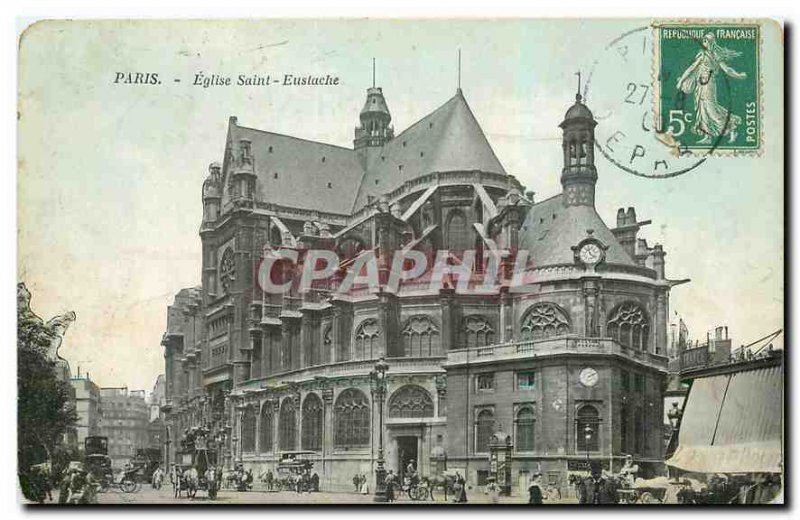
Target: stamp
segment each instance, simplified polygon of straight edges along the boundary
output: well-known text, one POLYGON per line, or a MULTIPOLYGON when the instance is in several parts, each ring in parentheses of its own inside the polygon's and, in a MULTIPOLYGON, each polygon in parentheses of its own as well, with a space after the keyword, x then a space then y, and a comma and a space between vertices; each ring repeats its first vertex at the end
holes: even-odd
POLYGON ((680 150, 701 156, 713 149, 718 153, 759 152, 762 144, 762 116, 760 70, 760 27, 757 23, 705 22, 659 22, 654 26, 655 94, 654 98, 657 128, 675 141, 680 150))

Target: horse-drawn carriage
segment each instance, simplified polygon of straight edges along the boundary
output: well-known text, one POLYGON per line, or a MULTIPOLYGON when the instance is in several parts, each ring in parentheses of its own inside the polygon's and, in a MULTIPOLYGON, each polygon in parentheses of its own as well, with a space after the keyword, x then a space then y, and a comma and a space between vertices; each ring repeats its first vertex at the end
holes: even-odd
POLYGON ((171 477, 175 498, 180 497, 183 493, 188 498, 194 498, 199 490, 207 493, 208 498, 215 499, 220 488, 221 474, 217 466, 217 453, 215 449, 206 448, 180 452, 176 454, 178 462, 174 464, 171 473, 171 477))
POLYGON ((314 466, 313 461, 308 459, 308 455, 314 454, 314 452, 304 451, 283 452, 277 467, 277 473, 274 482, 274 489, 279 491, 284 490, 301 491, 312 491, 311 472, 314 466))
POLYGON ((649 479, 636 479, 631 486, 625 479, 618 479, 617 495, 620 503, 626 503, 630 504, 637 503, 647 504, 652 503, 663 503, 665 499, 666 493, 670 485, 668 478, 662 476, 649 479))

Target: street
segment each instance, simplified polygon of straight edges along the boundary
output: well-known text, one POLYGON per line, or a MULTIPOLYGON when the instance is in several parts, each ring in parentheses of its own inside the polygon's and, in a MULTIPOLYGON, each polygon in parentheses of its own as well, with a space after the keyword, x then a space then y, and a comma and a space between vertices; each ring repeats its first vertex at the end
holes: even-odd
MULTIPOLYGON (((269 492, 259 489, 246 492, 239 492, 232 490, 221 490, 215 500, 208 499, 204 491, 198 491, 197 496, 193 498, 175 498, 172 487, 167 485, 156 491, 145 484, 139 491, 132 493, 125 493, 117 489, 98 494, 98 503, 103 504, 193 504, 204 505, 220 504, 224 505, 241 504, 367 504, 373 503, 373 495, 348 492, 323 492, 299 494, 287 491, 269 492)), ((469 504, 491 504, 491 498, 484 493, 473 489, 468 495, 469 504)), ((451 504, 437 496, 438 501, 412 501, 404 494, 395 502, 401 504, 444 505, 451 504)), ((515 496, 508 497, 501 496, 498 504, 520 504, 527 502, 527 497, 515 496)), ((575 499, 565 498, 557 503, 577 503, 575 499)), ((391 503, 385 505, 391 508, 391 503)))

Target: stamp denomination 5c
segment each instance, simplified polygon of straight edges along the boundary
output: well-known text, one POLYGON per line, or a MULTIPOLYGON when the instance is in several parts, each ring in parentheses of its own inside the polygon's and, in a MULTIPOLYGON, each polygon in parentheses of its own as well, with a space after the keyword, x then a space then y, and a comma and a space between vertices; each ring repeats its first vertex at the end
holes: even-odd
POLYGON ((732 152, 758 152, 762 144, 762 116, 760 70, 760 25, 753 23, 710 22, 658 23, 655 28, 656 122, 660 131, 671 136, 683 153, 732 152))

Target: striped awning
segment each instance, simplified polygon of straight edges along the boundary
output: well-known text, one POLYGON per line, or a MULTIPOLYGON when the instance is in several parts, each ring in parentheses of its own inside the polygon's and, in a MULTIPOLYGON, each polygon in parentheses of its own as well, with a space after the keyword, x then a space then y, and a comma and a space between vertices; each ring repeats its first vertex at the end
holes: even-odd
POLYGON ((782 463, 783 415, 783 379, 782 366, 771 367, 700 378, 694 381, 685 407, 679 434, 679 446, 666 464, 687 471, 705 473, 781 472, 782 463))

